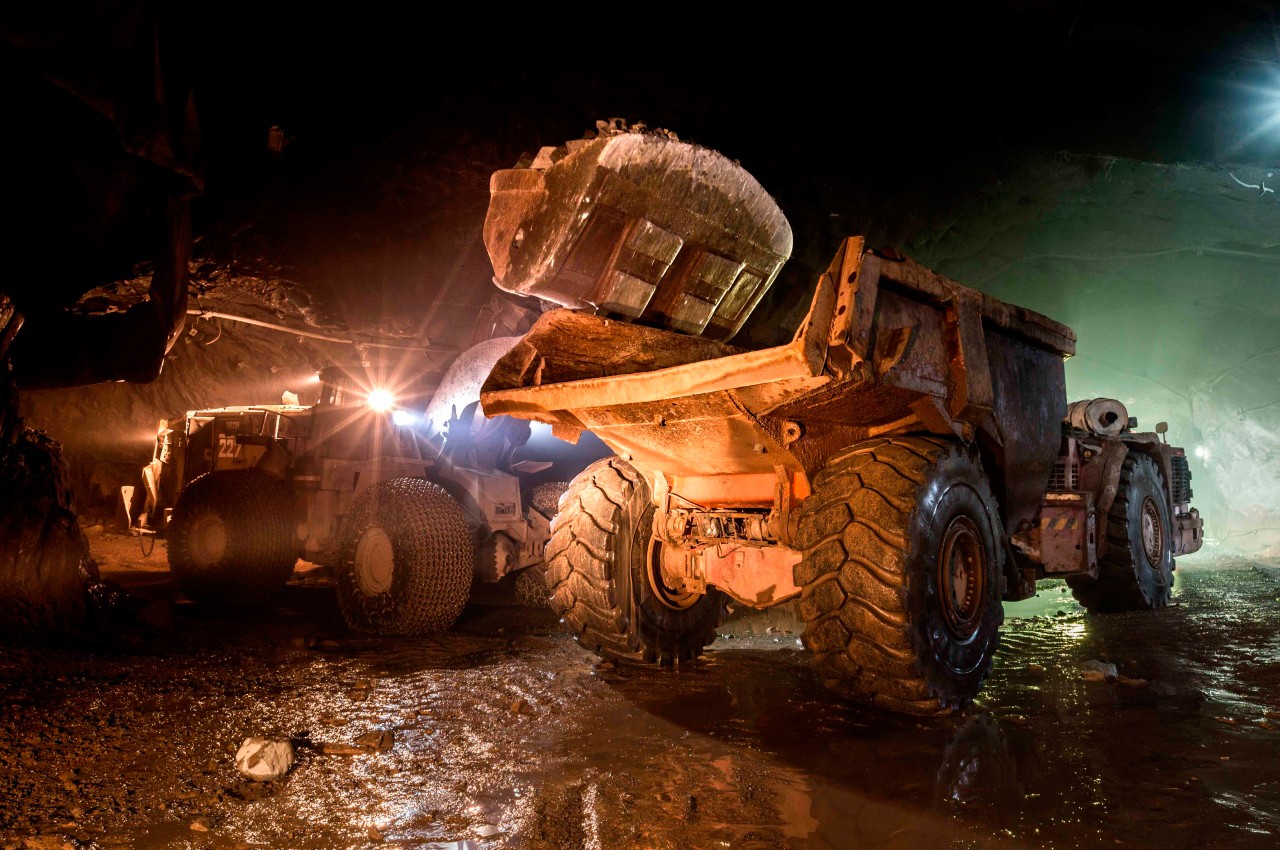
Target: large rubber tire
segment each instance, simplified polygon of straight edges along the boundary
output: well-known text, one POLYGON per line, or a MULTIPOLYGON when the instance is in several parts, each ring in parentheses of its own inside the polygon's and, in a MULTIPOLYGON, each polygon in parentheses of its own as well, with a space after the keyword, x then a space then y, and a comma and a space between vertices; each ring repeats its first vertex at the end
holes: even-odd
POLYGON ((829 687, 846 697, 868 705, 916 715, 940 715, 956 712, 970 703, 990 671, 1003 618, 1000 589, 1003 563, 1000 516, 989 483, 975 455, 964 447, 933 437, 880 438, 856 445, 832 458, 813 481, 813 493, 799 507, 797 542, 805 554, 794 570, 796 583, 803 588, 798 611, 805 624, 803 643, 813 654, 818 674, 829 687))
POLYGON ((417 635, 446 630, 456 621, 469 597, 473 568, 473 545, 464 510, 440 485, 417 478, 397 478, 368 488, 355 499, 341 524, 336 575, 338 600, 345 620, 354 630, 389 635, 417 635))
POLYGON ((513 592, 520 605, 531 608, 540 609, 547 609, 551 607, 545 563, 539 562, 517 571, 512 580, 513 592))
POLYGON ((298 558, 295 542, 294 497, 288 484, 278 477, 257 469, 211 471, 196 478, 183 490, 175 505, 167 531, 169 568, 182 591, 195 602, 218 605, 260 604, 279 592, 289 580, 298 558))
POLYGON ((558 513, 560 500, 570 487, 570 482, 564 481, 549 481, 535 486, 532 491, 530 499, 530 506, 547 517, 553 517, 558 513))
POLYGON ((1170 512, 1163 478, 1154 458, 1131 450, 1122 465, 1116 498, 1108 512, 1108 552, 1099 564, 1099 578, 1071 577, 1066 580, 1078 602, 1090 612, 1117 612, 1157 609, 1168 605, 1174 581, 1174 566, 1170 512))
MULTIPOLYGON (((539 562, 517 571, 512 582, 516 598, 523 606, 538 609, 547 609, 551 607, 545 562, 539 562)), ((560 498, 569 490, 570 482, 564 481, 552 481, 539 484, 533 488, 530 500, 530 507, 545 516, 553 519, 559 511, 560 498)))
POLYGON ((671 607, 649 578, 650 547, 654 509, 647 481, 631 466, 617 457, 599 460, 579 473, 562 499, 546 551, 547 580, 553 609, 562 617, 582 646, 608 659, 670 666, 694 658, 716 637, 716 628, 726 615, 727 597, 716 589, 687 600, 686 607, 671 607))

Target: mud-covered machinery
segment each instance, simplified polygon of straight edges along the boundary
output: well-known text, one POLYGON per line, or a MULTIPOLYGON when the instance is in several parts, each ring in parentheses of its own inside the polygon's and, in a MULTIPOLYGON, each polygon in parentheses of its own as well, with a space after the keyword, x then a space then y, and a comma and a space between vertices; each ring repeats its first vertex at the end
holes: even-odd
POLYGON ((335 366, 321 372, 320 399, 315 405, 261 405, 189 411, 183 418, 160 423, 153 460, 144 468, 142 488, 124 487, 123 499, 134 534, 167 536, 170 568, 186 595, 216 605, 261 600, 283 587, 299 558, 334 567, 341 609, 352 628, 407 635, 448 628, 467 601, 474 575, 491 582, 540 564, 556 502, 566 483, 547 480, 554 463, 526 456, 530 424, 510 418, 486 419, 475 412, 480 381, 515 338, 486 341, 461 355, 446 374, 425 413, 398 405, 394 393, 335 366))
POLYGON ((1196 508, 1191 507, 1191 475, 1184 449, 1166 443, 1167 424, 1158 423, 1154 432, 1136 432, 1138 422, 1117 399, 1089 399, 1072 403, 1064 420, 1061 445, 1040 511, 1038 522, 1013 534, 1012 543, 1028 582, 1037 577, 1065 577, 1078 600, 1089 610, 1113 612, 1161 607, 1167 603, 1173 584, 1174 556, 1195 553, 1203 544, 1203 523, 1196 508))
POLYGON ((611 658, 667 664, 695 657, 713 639, 729 600, 760 608, 795 599, 821 677, 836 690, 862 702, 919 715, 957 711, 974 697, 990 669, 1003 616, 1002 601, 1033 596, 1037 578, 1066 577, 1083 605, 1096 610, 1159 608, 1170 599, 1175 556, 1196 551, 1202 539, 1184 454, 1152 433, 1136 433, 1126 411, 1107 399, 1067 408, 1064 367, 1077 342, 1069 327, 958 284, 892 251, 870 251, 859 236, 844 240, 813 292, 810 309, 789 344, 747 351, 726 344, 786 260, 792 239, 780 210, 740 166, 707 150, 661 137, 615 135, 542 152, 530 166, 494 174, 486 240, 500 286, 576 308, 548 311, 496 365, 481 393, 484 412, 543 421, 568 440, 590 430, 617 453, 580 473, 564 496, 546 553, 552 601, 583 645, 611 658))

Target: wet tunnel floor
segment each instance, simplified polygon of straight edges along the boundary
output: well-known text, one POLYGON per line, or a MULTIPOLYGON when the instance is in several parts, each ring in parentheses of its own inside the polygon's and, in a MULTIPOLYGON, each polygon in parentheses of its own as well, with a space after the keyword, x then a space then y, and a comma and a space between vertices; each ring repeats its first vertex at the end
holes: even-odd
MULTIPOLYGON (((429 639, 373 639, 346 632, 324 581, 304 577, 290 587, 282 604, 259 617, 227 619, 186 605, 156 605, 92 649, 0 647, 0 847, 201 848, 480 848, 1273 847, 1280 843, 1280 574, 1263 567, 1195 568, 1181 568, 1173 607, 1155 614, 1089 617, 1052 583, 1032 605, 1011 606, 994 674, 974 707, 959 718, 926 722, 874 714, 840 703, 811 676, 794 634, 750 620, 730 621, 704 661, 669 672, 605 664, 577 647, 549 613, 497 604, 471 606, 453 632, 429 639), (299 762, 282 782, 256 785, 236 774, 232 754, 244 737, 292 736, 299 762), (390 750, 360 755, 325 754, 375 729, 394 733, 390 750), (1080 665, 1093 658, 1116 663, 1124 680, 1087 681, 1080 665)), ((134 586, 155 599, 173 593, 162 573, 135 573, 134 586)))

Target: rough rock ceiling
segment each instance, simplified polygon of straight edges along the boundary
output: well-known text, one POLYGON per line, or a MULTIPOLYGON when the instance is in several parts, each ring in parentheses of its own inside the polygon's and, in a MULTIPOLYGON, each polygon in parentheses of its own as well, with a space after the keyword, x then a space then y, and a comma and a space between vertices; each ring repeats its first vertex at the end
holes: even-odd
MULTIPOLYGON (((741 159, 791 214, 830 207, 832 191, 876 194, 893 185, 920 185, 1029 149, 1067 149, 1157 161, 1266 162, 1280 152, 1280 131, 1265 130, 1280 85, 1280 41, 1269 6, 1240 1, 1175 14, 1164 4, 1043 1, 942 7, 907 3, 887 12, 764 21, 695 15, 675 22, 656 15, 624 25, 600 23, 593 38, 559 36, 557 13, 547 11, 505 24, 459 16, 422 30, 375 3, 329 19, 287 8, 232 2, 178 17, 184 72, 190 73, 203 136, 204 195, 196 202, 196 292, 217 303, 234 296, 312 325, 403 333, 390 314, 412 314, 434 299, 443 279, 486 280, 484 254, 469 248, 484 207, 487 175, 529 149, 589 129, 597 118, 619 115, 665 127, 741 159)), ((25 19, 0 24, 9 48, 0 52, 9 113, 23 117, 6 143, 13 196, 27 201, 5 209, 2 264, 39 280, 40 297, 63 302, 96 284, 123 278, 154 249, 146 224, 156 214, 141 176, 129 179, 64 148, 98 134, 97 158, 109 158, 106 127, 69 109, 66 93, 40 83, 36 69, 73 77, 91 90, 109 61, 113 23, 150 12, 146 3, 97 3, 82 21, 29 10, 25 19), (71 222, 81 243, 46 235, 71 222)))

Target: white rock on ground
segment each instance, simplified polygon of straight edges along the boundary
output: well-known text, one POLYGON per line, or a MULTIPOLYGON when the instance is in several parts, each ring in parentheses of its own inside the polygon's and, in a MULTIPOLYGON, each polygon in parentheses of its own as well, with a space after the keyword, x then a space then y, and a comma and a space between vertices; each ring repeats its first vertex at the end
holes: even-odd
POLYGON ((1090 660, 1082 663, 1083 678, 1087 681, 1113 681, 1117 679, 1118 673, 1116 665, 1098 660, 1090 660))
POLYGON ((245 739, 235 756, 237 770, 248 779, 262 782, 278 780, 288 773, 294 762, 293 748, 289 741, 284 739, 269 739, 254 737, 245 739))

